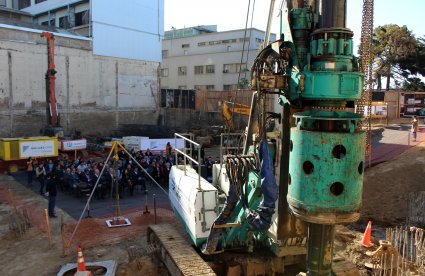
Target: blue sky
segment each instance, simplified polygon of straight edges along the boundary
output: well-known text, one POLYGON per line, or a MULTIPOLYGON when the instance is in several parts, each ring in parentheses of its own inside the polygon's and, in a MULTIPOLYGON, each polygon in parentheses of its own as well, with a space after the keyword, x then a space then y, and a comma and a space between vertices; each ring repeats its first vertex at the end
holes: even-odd
MULTIPOLYGON (((216 0, 212 1, 200 0, 165 0, 165 30, 169 30, 173 27, 178 28, 188 27, 200 25, 218 25, 218 30, 223 31, 237 29, 243 29, 245 24, 248 0, 216 0)), ((375 16, 374 27, 386 24, 391 24, 406 25, 417 37, 424 36, 425 30, 423 21, 425 9, 425 0, 375 0, 375 16)), ((351 28, 355 34, 354 39, 355 45, 359 45, 363 0, 347 0, 348 4, 347 23, 347 27, 351 28)), ((253 27, 264 30, 266 26, 270 1, 262 0, 256 0, 255 12, 254 16, 253 27)), ((279 31, 278 18, 274 16, 272 31, 276 33, 279 31)), ((276 6, 280 4, 280 0, 276 0, 276 6)))

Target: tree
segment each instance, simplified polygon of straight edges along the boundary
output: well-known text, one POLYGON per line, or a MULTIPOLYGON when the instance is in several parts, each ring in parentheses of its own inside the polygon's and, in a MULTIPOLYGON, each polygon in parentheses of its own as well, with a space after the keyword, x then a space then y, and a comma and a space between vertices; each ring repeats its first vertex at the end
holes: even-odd
POLYGON ((406 74, 410 75, 414 75, 419 74, 423 76, 425 76, 425 37, 422 37, 417 39, 417 44, 416 51, 412 54, 403 59, 400 59, 400 63, 399 64, 401 69, 404 70, 406 74))
POLYGON ((408 77, 403 83, 402 89, 408 91, 412 91, 421 92, 425 91, 425 84, 420 78, 414 77, 408 77))
MULTIPOLYGON (((375 28, 374 33, 373 49, 374 63, 374 76, 378 86, 378 90, 382 89, 381 77, 386 77, 386 90, 389 90, 391 79, 397 84, 403 83, 409 75, 409 73, 406 66, 402 68, 401 64, 405 65, 410 62, 406 61, 418 52, 418 41, 408 28, 405 26, 400 27, 400 26, 393 24, 386 25, 375 28)), ((412 67, 412 72, 414 71, 412 67)))
POLYGON ((249 85, 249 82, 247 78, 242 77, 239 81, 238 85, 238 89, 248 89, 249 85))
POLYGON ((243 72, 244 73, 244 77, 241 77, 239 80, 238 85, 238 89, 248 89, 250 84, 249 80, 247 78, 247 72, 249 72, 249 68, 248 70, 245 66, 244 68, 240 68, 240 74, 241 76, 243 72))

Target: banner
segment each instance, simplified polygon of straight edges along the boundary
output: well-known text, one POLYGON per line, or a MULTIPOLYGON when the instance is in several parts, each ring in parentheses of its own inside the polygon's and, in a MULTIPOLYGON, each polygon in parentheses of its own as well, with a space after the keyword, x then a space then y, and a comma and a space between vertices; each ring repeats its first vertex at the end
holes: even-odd
POLYGON ((165 153, 166 144, 169 142, 172 147, 178 149, 183 150, 184 146, 184 139, 178 139, 171 138, 167 139, 151 139, 141 140, 141 150, 145 151, 146 150, 148 149, 155 152, 162 151, 165 153), (176 142, 177 144, 174 143, 176 142))
POLYGON ((127 137, 123 137, 123 143, 125 147, 127 150, 131 150, 140 151, 141 149, 141 141, 144 140, 148 139, 149 141, 149 137, 137 136, 125 136, 127 137))
POLYGON ((55 140, 48 140, 46 141, 37 141, 19 142, 20 158, 37 157, 57 156, 57 152, 55 150, 55 140))
POLYGON ((85 139, 81 139, 77 140, 60 140, 59 143, 59 149, 62 151, 72 151, 86 149, 87 145, 87 140, 85 139))

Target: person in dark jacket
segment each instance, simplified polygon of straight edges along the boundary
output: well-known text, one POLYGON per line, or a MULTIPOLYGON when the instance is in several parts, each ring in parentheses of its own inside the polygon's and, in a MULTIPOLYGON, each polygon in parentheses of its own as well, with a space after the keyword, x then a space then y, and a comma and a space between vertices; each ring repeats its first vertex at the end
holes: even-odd
POLYGON ((46 189, 48 193, 48 214, 50 218, 56 218, 55 211, 54 213, 56 199, 57 193, 56 180, 53 178, 51 173, 48 173, 46 177, 46 189))

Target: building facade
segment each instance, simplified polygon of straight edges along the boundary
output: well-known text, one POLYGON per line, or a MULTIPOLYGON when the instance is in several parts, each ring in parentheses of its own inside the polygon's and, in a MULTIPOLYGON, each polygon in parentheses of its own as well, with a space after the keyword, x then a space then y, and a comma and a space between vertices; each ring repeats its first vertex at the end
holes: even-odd
POLYGON ((0 2, 5 13, 16 18, 8 25, 7 16, 0 17, 0 66, 5 70, 0 70, 0 137, 32 136, 39 135, 42 128, 46 126, 46 102, 47 40, 39 34, 47 30, 55 35, 56 95, 61 126, 70 134, 77 130, 84 135, 110 135, 114 131, 127 124, 137 124, 156 125, 159 114, 159 69, 161 58, 161 38, 163 34, 163 0, 155 1, 124 0, 120 1, 104 0, 77 1, 73 0, 44 0, 14 1, 0 2), (87 26, 85 18, 80 26, 75 26, 80 19, 87 17, 87 12, 90 19, 88 25, 90 37, 78 35, 75 28, 87 26), (18 16, 30 17, 33 23, 15 21, 18 16))
MULTIPOLYGON (((264 40, 265 33, 255 28, 244 30, 237 30, 217 32, 215 26, 200 26, 196 27, 166 31, 163 42, 161 72, 161 88, 166 89, 180 89, 213 90, 217 91, 234 90, 239 88, 246 88, 250 79, 250 70, 258 51, 264 40)), ((271 34, 271 40, 275 40, 275 35, 271 34)))

